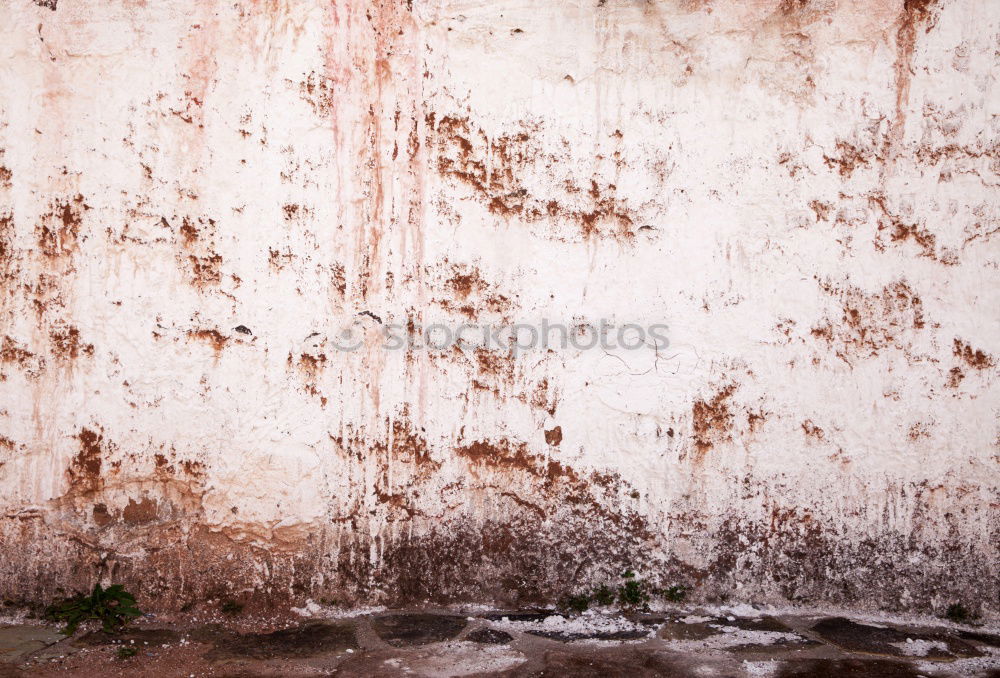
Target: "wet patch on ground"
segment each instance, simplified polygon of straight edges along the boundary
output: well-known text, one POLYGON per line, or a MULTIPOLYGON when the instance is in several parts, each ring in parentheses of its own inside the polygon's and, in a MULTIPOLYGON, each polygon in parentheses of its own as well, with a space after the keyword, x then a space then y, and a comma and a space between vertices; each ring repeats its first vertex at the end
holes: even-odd
POLYGON ((968 676, 995 678, 1000 674, 1000 653, 988 644, 999 640, 992 627, 958 629, 928 620, 925 625, 878 623, 808 614, 771 616, 680 608, 668 613, 620 615, 610 610, 593 610, 580 614, 552 614, 550 609, 462 614, 451 611, 398 610, 341 619, 318 617, 276 631, 265 618, 225 617, 207 625, 203 616, 187 624, 163 618, 141 621, 117 634, 106 634, 94 624, 68 639, 51 628, 28 623, 0 630, 0 678, 15 676, 106 675, 152 676, 177 675, 286 676, 317 675, 402 677, 407 676, 612 676, 822 678, 956 678, 968 676), (136 650, 123 655, 122 647, 136 650))
POLYGON ((533 635, 563 642, 569 642, 581 640, 634 640, 646 637, 649 633, 645 630, 630 630, 584 633, 553 631, 530 630, 526 633, 533 635))
POLYGON ((182 636, 176 631, 169 629, 136 629, 132 628, 118 634, 114 634, 101 631, 94 631, 87 633, 73 641, 73 645, 79 647, 91 647, 114 644, 163 645, 178 642, 182 636))
POLYGON ((213 648, 204 657, 209 660, 250 659, 266 660, 270 659, 303 658, 357 649, 358 645, 354 629, 351 625, 341 624, 314 623, 268 633, 254 634, 228 634, 216 640, 213 648))
POLYGON ((404 647, 421 645, 453 639, 465 628, 467 621, 464 617, 427 614, 396 614, 378 617, 373 620, 372 625, 375 631, 382 640, 395 647, 404 647))
POLYGON ((838 660, 821 660, 817 659, 788 662, 781 666, 775 678, 917 678, 924 675, 911 665, 896 661, 852 659, 838 660))
POLYGON ((959 657, 977 657, 983 655, 974 646, 955 637, 941 632, 926 633, 858 623, 841 617, 823 619, 813 626, 811 631, 830 643, 847 651, 891 657, 916 657, 929 660, 952 660, 959 657))
POLYGON ((503 612, 492 612, 480 615, 481 618, 492 621, 500 621, 505 619, 514 622, 540 622, 552 616, 561 616, 557 611, 550 609, 536 609, 532 610, 503 612))
POLYGON ((39 626, 11 626, 0 628, 0 667, 3 662, 9 662, 58 642, 64 637, 53 629, 39 626))
POLYGON ((512 641, 513 637, 506 632, 494 629, 484 628, 470 633, 465 637, 468 641, 485 644, 506 644, 512 641))

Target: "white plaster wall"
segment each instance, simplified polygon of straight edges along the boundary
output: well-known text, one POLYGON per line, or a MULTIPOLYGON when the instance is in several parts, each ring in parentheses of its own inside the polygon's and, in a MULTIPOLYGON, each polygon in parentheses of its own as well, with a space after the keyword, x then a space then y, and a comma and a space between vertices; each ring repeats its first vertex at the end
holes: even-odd
POLYGON ((265 0, 235 2, 10 0, 0 7, 0 384, 0 590, 42 597, 101 578, 129 581, 152 605, 177 606, 218 592, 275 599, 329 596, 344 600, 552 599, 632 566, 651 581, 689 585, 704 599, 832 601, 929 610, 957 602, 996 611, 1000 499, 998 232, 1000 13, 994 0, 675 0, 326 2, 265 0), (671 343, 667 349, 530 351, 515 357, 469 352, 385 351, 381 323, 666 323, 671 343), (345 329, 365 341, 357 352, 335 350, 345 329))

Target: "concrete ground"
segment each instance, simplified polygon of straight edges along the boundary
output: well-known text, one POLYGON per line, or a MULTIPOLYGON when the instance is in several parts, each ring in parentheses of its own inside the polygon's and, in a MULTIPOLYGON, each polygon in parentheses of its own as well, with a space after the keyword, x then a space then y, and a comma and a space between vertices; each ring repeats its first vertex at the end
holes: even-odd
POLYGON ((267 619, 242 614, 192 613, 181 616, 147 616, 115 637, 89 628, 66 638, 52 626, 24 618, 0 620, 0 678, 19 676, 443 676, 611 676, 835 678, 896 678, 970 676, 1000 678, 1000 632, 996 627, 963 625, 927 618, 891 619, 783 611, 766 612, 747 607, 717 608, 680 607, 659 613, 629 614, 592 612, 566 617, 549 610, 503 611, 481 609, 377 611, 352 616, 328 614, 315 606, 301 614, 267 619))

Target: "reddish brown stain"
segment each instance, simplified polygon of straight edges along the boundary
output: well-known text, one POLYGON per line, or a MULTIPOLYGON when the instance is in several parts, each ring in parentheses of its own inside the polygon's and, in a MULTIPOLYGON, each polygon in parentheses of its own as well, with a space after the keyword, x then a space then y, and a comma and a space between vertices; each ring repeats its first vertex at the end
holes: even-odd
POLYGON ((467 273, 457 273, 450 278, 446 283, 455 296, 463 300, 467 298, 475 292, 480 292, 486 289, 486 284, 481 278, 478 270, 474 269, 467 273))
POLYGON ((902 280, 886 286, 880 292, 867 293, 853 286, 839 287, 827 282, 821 282, 820 287, 827 294, 837 299, 841 308, 840 317, 811 329, 811 335, 829 344, 839 357, 847 361, 852 357, 867 357, 876 355, 888 347, 905 349, 904 338, 907 331, 924 329, 923 303, 906 281, 902 280))
POLYGON ((514 378, 515 366, 515 360, 512 354, 504 351, 481 348, 477 348, 474 353, 479 374, 495 377, 507 382, 512 382, 514 378))
POLYGON ((99 527, 105 527, 113 523, 115 520, 114 516, 110 513, 107 507, 104 503, 97 503, 93 505, 92 512, 92 518, 95 524, 99 527))
POLYGON ((953 367, 949 372, 948 380, 946 383, 947 387, 952 388, 957 388, 961 383, 965 376, 964 372, 958 367, 953 367))
POLYGON ((154 499, 144 498, 137 502, 130 498, 128 504, 122 511, 122 517, 125 522, 132 525, 142 524, 155 521, 157 517, 157 504, 154 499))
POLYGON ((908 432, 908 439, 912 441, 916 441, 921 439, 930 437, 930 425, 918 422, 911 425, 911 426, 908 432))
POLYGON ((0 214, 0 281, 5 280, 8 275, 8 270, 14 258, 13 244, 14 224, 13 215, 9 214, 0 214))
POLYGON ((211 345, 216 355, 220 354, 230 339, 222 334, 217 330, 213 329, 200 329, 198 330, 192 330, 187 332, 187 336, 191 338, 206 342, 211 345))
POLYGON ((343 264, 337 263, 332 266, 332 281, 334 289, 339 293, 341 297, 345 296, 347 288, 345 268, 343 264))
POLYGON ((333 117, 336 110, 336 84, 334 79, 311 72, 303 82, 299 83, 300 97, 309 104, 317 116, 324 117, 333 117))
POLYGON ((825 434, 824 430, 816 425, 811 420, 802 421, 801 427, 806 436, 814 438, 818 440, 822 440, 825 438, 825 434))
POLYGON ((476 267, 455 265, 449 268, 449 277, 444 281, 445 295, 436 299, 436 303, 446 310, 459 314, 471 320, 476 320, 486 313, 498 314, 504 316, 512 308, 512 300, 498 290, 499 284, 486 280, 476 267))
POLYGON ((81 340, 79 330, 71 325, 52 329, 49 336, 52 345, 51 354, 58 360, 65 360, 72 361, 83 355, 92 356, 94 352, 94 346, 81 340))
POLYGON ((53 203, 50 212, 42 216, 41 221, 37 229, 37 240, 40 251, 47 257, 54 258, 67 255, 75 249, 79 235, 83 212, 90 209, 85 203, 82 195, 78 195, 74 198, 63 201, 57 201, 53 203))
POLYGON ((200 256, 190 255, 188 259, 194 284, 198 286, 218 285, 221 281, 221 271, 222 257, 216 254, 205 256, 200 256))
POLYGON ((543 458, 528 451, 528 447, 523 443, 512 443, 506 440, 501 440, 496 442, 477 441, 456 448, 455 453, 477 465, 504 471, 521 471, 544 478, 548 482, 564 477, 574 480, 579 479, 572 469, 552 460, 547 461, 543 458))
POLYGON ((809 204, 810 207, 816 215, 816 221, 828 221, 830 212, 833 210, 833 204, 828 203, 817 200, 813 200, 809 204))
POLYGON ((546 443, 553 446, 559 446, 563 437, 561 426, 556 426, 549 430, 545 430, 544 433, 546 443))
POLYGON ((906 223, 898 216, 888 210, 885 196, 881 194, 869 196, 869 204, 873 205, 879 211, 879 219, 878 228, 874 242, 875 248, 881 251, 887 247, 882 235, 888 234, 890 243, 894 244, 910 241, 917 245, 920 250, 920 255, 947 265, 957 264, 957 259, 952 255, 938 255, 936 243, 936 236, 924 227, 919 225, 906 223))
POLYGON ((101 477, 103 450, 102 446, 103 436, 87 428, 83 428, 77 437, 80 446, 80 450, 71 462, 68 472, 72 490, 79 492, 96 491, 102 483, 101 477))
POLYGON ((970 367, 978 370, 982 370, 994 367, 996 364, 994 357, 978 349, 973 349, 971 345, 955 337, 953 344, 953 354, 964 362, 970 367))
POLYGON ((945 159, 974 159, 989 158, 995 163, 1000 161, 1000 144, 995 143, 979 148, 949 144, 934 147, 922 146, 917 149, 915 155, 916 159, 922 163, 933 165, 938 163, 945 159))
POLYGON ((12 180, 13 174, 11 170, 4 166, 0 166, 0 189, 8 189, 12 188, 12 180))
POLYGON ((791 15, 800 12, 808 6, 810 0, 782 0, 778 8, 778 12, 783 15, 791 15))
POLYGON ((715 393, 709 400, 698 400, 693 404, 692 409, 695 461, 701 461, 705 455, 714 445, 730 439, 734 418, 728 401, 737 388, 733 385, 729 385, 715 393))
POLYGON ((198 240, 199 234, 199 230, 191 220, 189 217, 183 217, 180 232, 184 245, 190 247, 198 240))
POLYGON ((533 136, 541 131, 538 125, 522 123, 523 131, 491 138, 481 129, 474 126, 467 117, 445 116, 437 120, 433 113, 427 116, 427 126, 431 133, 431 145, 435 151, 437 171, 470 187, 491 213, 510 218, 515 217, 530 223, 544 217, 574 223, 582 236, 630 240, 634 237, 633 219, 626 205, 617 195, 617 187, 611 183, 600 185, 592 178, 586 188, 568 183, 561 199, 533 194, 522 179, 524 173, 541 163, 551 164, 558 161, 553 156, 545 154, 533 136))
POLYGON ((36 354, 29 351, 9 336, 5 336, 0 347, 0 362, 15 364, 23 368, 28 368, 36 354))
POLYGON ((906 119, 906 108, 908 104, 912 76, 913 58, 916 47, 918 28, 923 26, 926 32, 930 31, 936 21, 932 11, 938 0, 904 0, 896 37, 896 59, 895 63, 896 89, 896 109, 895 118, 892 122, 888 139, 891 153, 896 153, 903 136, 906 119))
POLYGON ((555 415, 557 408, 557 394, 555 389, 550 389, 549 381, 546 379, 541 379, 536 385, 530 396, 530 404, 534 407, 547 412, 551 416, 555 415))
POLYGON ((824 154, 823 159, 825 164, 831 169, 836 169, 843 178, 850 178, 854 171, 860 167, 869 167, 871 160, 867 154, 857 147, 845 141, 840 140, 836 144, 837 155, 828 156, 824 154))

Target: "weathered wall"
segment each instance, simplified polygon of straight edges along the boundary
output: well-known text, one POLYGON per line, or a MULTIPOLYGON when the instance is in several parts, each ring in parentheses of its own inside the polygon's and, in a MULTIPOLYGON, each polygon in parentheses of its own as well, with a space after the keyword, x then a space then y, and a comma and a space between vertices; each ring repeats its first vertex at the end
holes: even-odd
POLYGON ((105 0, 5 0, 0 12, 0 594, 45 600, 58 588, 88 587, 99 576, 125 582, 150 606, 178 606, 214 595, 384 601, 549 599, 630 565, 652 580, 690 584, 704 598, 846 602, 928 610, 956 601, 996 611, 1000 568, 1000 435, 997 372, 1000 355, 1000 116, 1000 15, 995 0, 371 0, 105 0), (380 346, 381 323, 539 322, 667 323, 671 345, 663 350, 387 351, 380 346), (366 342, 355 352, 335 349, 346 330, 366 342))

